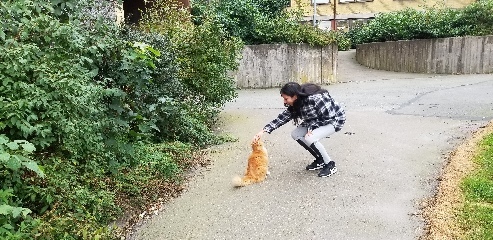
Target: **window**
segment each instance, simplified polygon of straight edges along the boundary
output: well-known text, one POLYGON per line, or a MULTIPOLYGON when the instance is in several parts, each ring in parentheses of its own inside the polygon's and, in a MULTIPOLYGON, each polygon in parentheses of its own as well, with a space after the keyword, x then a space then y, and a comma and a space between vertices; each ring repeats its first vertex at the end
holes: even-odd
POLYGON ((337 30, 343 31, 347 32, 349 29, 349 24, 350 24, 349 20, 337 20, 337 30))
POLYGON ((339 0, 339 3, 348 3, 363 2, 373 2, 373 0, 339 0))
POLYGON ((352 29, 360 27, 365 24, 369 22, 372 19, 368 19, 369 18, 365 19, 348 19, 349 23, 349 29, 352 29))
POLYGON ((318 5, 329 4, 330 2, 330 0, 311 0, 311 2, 312 6, 315 1, 317 4, 318 5))

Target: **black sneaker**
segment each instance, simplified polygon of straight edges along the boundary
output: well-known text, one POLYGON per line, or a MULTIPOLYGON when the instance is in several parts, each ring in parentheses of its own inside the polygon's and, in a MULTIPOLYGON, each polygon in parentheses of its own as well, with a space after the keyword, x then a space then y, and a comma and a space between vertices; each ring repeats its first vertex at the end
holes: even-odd
POLYGON ((323 159, 319 158, 316 159, 310 164, 306 166, 306 170, 316 170, 321 169, 324 165, 323 159))
POLYGON ((328 177, 332 175, 337 172, 337 169, 334 164, 324 164, 322 169, 318 175, 320 177, 328 177))

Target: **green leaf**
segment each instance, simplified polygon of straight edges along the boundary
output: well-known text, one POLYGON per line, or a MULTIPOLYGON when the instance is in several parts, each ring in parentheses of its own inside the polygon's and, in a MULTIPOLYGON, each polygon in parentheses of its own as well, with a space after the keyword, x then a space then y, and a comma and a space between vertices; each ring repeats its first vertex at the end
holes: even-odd
POLYGON ((2 145, 10 141, 7 140, 9 139, 7 138, 3 135, 1 135, 0 138, 0 145, 2 145))
POLYGON ((17 208, 13 208, 12 211, 12 216, 15 218, 17 218, 21 213, 23 209, 18 207, 17 208))
POLYGON ((20 216, 21 215, 24 217, 28 215, 28 214, 32 212, 30 209, 26 208, 18 207, 14 207, 9 205, 3 204, 4 205, 0 205, 0 215, 8 215, 12 214, 13 217, 16 218, 20 216))
POLYGON ((90 77, 92 78, 98 75, 99 69, 97 68, 93 69, 89 72, 90 77))
POLYGON ((9 205, 3 204, 4 205, 0 205, 0 215, 9 215, 12 211, 13 207, 9 205))
POLYGON ((8 230, 12 230, 15 228, 10 224, 5 224, 1 226, 3 228, 8 230))
POLYGON ((39 167, 36 162, 33 161, 26 158, 29 161, 24 161, 23 160, 22 165, 31 170, 35 172, 42 178, 46 177, 45 176, 41 169, 39 167))
POLYGON ((54 13, 56 13, 54 14, 58 16, 61 15, 61 9, 60 8, 56 8, 54 13))
POLYGON ((0 154, 0 162, 7 162, 10 158, 11 155, 9 153, 5 152, 1 153, 0 154))
POLYGON ((7 202, 9 197, 15 196, 12 194, 13 190, 9 188, 9 189, 4 190, 0 190, 0 201, 7 202))
POLYGON ((35 146, 31 143, 27 142, 28 143, 21 144, 21 145, 24 150, 25 151, 31 153, 36 150, 35 146))
POLYGON ((19 145, 15 142, 10 142, 6 144, 11 150, 17 150, 19 147, 19 145))
POLYGON ((23 208, 22 211, 22 216, 25 217, 29 214, 33 212, 31 210, 27 208, 23 208))
POLYGON ((16 155, 12 155, 10 159, 6 162, 5 166, 10 169, 14 170, 18 170, 22 165, 21 166, 21 162, 18 156, 16 155))
POLYGON ((4 32, 0 30, 0 39, 4 41, 5 41, 6 36, 4 32))
POLYGON ((45 205, 40 211, 41 214, 45 212, 49 207, 49 205, 45 205))
POLYGON ((160 51, 157 50, 151 47, 146 48, 156 56, 159 57, 161 55, 160 51))

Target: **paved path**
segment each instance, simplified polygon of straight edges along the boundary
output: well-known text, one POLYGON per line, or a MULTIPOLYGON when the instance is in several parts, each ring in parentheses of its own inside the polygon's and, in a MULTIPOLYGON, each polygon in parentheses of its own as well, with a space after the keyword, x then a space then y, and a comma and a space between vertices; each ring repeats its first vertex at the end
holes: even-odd
POLYGON ((239 189, 232 188, 231 180, 234 175, 243 173, 250 148, 248 144, 256 133, 269 121, 282 111, 282 100, 279 95, 279 89, 257 90, 241 90, 237 101, 227 104, 222 115, 223 125, 218 130, 238 138, 237 142, 227 144, 214 148, 212 166, 194 179, 188 186, 188 191, 168 204, 165 210, 142 226, 133 238, 138 239, 370 239, 416 239, 422 234, 424 223, 419 214, 419 201, 432 195, 440 169, 445 165, 445 156, 463 139, 493 118, 493 75, 436 75, 397 73, 373 70, 358 65, 354 60, 354 51, 340 53, 338 71, 340 83, 326 87, 335 99, 344 104, 347 114, 347 123, 342 131, 323 141, 331 157, 335 160, 339 170, 335 175, 323 179, 316 176, 317 172, 304 171, 304 167, 312 160, 309 154, 290 138, 290 131, 294 128, 292 124, 287 124, 264 138, 270 154, 270 177, 263 183, 239 189))

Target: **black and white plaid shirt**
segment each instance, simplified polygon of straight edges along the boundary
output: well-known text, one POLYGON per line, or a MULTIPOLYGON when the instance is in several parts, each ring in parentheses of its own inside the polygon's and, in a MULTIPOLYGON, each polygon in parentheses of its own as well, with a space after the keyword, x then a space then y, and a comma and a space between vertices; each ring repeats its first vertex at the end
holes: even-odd
MULTIPOLYGON (((328 92, 311 95, 301 100, 300 117, 302 121, 300 126, 307 127, 309 132, 321 126, 332 124, 337 132, 341 130, 345 122, 345 111, 337 102, 332 99, 328 92)), ((263 129, 265 132, 269 133, 293 119, 292 113, 287 108, 275 119, 266 125, 263 129)))

